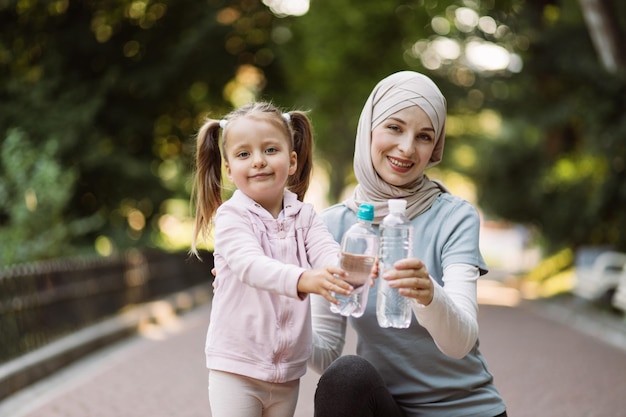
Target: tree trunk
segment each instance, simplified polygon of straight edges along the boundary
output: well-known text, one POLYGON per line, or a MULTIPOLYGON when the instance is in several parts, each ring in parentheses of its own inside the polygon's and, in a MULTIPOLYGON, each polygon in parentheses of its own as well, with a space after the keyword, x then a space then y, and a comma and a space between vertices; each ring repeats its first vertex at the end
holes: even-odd
POLYGON ((619 43, 622 38, 615 14, 610 12, 610 1, 606 0, 579 0, 583 15, 589 30, 592 41, 602 64, 608 72, 615 73, 626 68, 626 59, 623 48, 621 49, 619 43))

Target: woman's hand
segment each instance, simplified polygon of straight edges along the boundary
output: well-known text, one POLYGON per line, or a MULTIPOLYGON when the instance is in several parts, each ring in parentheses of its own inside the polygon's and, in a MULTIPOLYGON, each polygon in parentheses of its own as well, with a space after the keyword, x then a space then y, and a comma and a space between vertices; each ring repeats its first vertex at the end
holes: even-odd
POLYGON ((375 283, 375 281, 378 277, 379 271, 379 260, 380 259, 376 258, 371 272, 370 287, 373 287, 375 283))
POLYGON ((416 299, 418 303, 427 306, 432 302, 434 295, 434 286, 425 265, 422 261, 416 258, 408 258, 395 262, 393 270, 389 270, 384 273, 382 278, 389 281, 389 285, 394 288, 398 288, 401 295, 416 299))
POLYGON ((335 266, 327 266, 327 267, 309 270, 302 273, 298 281, 297 288, 299 294, 313 293, 322 295, 327 300, 334 304, 339 304, 338 300, 330 293, 345 295, 349 295, 353 292, 353 287, 341 278, 346 276, 346 272, 340 268, 335 266))

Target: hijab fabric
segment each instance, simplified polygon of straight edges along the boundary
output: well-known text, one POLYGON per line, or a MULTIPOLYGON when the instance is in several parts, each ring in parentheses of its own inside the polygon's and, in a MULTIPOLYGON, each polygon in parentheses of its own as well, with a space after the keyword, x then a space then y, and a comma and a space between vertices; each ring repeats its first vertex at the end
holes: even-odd
POLYGON ((435 144, 432 155, 427 167, 437 165, 442 160, 445 132, 446 100, 434 82, 424 75, 409 70, 395 73, 380 81, 372 91, 364 106, 359 120, 355 145, 354 170, 358 183, 351 197, 344 202, 350 209, 356 212, 360 204, 365 203, 373 204, 375 208, 374 224, 378 224, 388 214, 387 199, 407 199, 407 216, 412 219, 430 208, 436 198, 443 192, 449 192, 443 184, 430 180, 424 173, 413 182, 400 187, 394 186, 386 182, 378 175, 373 166, 370 152, 373 129, 393 114, 410 106, 417 105, 428 115, 435 131, 435 144))

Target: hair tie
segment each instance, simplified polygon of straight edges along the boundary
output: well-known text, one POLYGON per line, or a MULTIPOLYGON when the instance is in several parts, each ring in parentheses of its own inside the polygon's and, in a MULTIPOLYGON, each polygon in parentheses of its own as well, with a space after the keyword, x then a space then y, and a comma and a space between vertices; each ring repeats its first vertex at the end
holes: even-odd
POLYGON ((225 128, 227 124, 227 120, 225 119, 221 119, 219 122, 219 124, 220 128, 224 129, 225 128))
POLYGON ((287 123, 290 123, 291 119, 291 115, 288 113, 282 113, 282 116, 287 123))

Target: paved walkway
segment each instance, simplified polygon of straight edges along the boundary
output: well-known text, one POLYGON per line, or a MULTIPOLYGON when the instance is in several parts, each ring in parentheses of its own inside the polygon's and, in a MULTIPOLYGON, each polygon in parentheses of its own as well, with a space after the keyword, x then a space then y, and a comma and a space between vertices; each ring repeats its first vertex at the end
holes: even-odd
MULTIPOLYGON (((145 327, 139 335, 104 349, 0 403, 0 417, 146 417, 210 417, 206 388, 207 371, 204 367, 203 348, 205 334, 209 319, 209 307, 204 305, 180 318, 172 317, 158 325, 145 327)), ((508 404, 510 417, 561 416, 617 417, 626 415, 626 344, 620 345, 623 339, 614 339, 608 343, 586 333, 593 323, 571 320, 566 324, 548 317, 566 314, 539 308, 497 306, 482 304, 480 312, 481 348, 495 377, 496 384, 508 404)), ((310 370, 303 379, 296 417, 312 417, 312 399, 318 375, 310 370)), ((504 288, 500 297, 484 296, 485 303, 495 299, 514 301, 514 294, 504 288)), ((351 332, 346 352, 354 352, 354 336, 351 332)))

